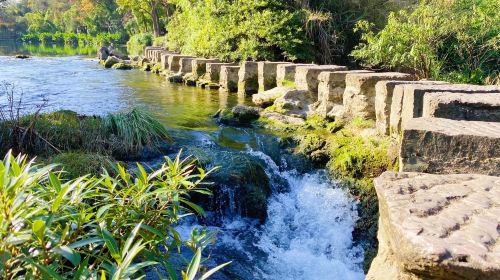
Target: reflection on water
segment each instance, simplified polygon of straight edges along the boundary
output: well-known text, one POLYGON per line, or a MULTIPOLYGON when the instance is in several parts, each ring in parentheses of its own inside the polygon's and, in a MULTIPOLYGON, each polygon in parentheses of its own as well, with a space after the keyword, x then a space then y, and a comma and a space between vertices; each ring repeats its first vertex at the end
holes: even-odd
MULTIPOLYGON (((95 57, 97 50, 98 46, 86 45, 85 46, 79 45, 74 46, 51 44, 28 44, 13 40, 0 41, 0 56, 10 56, 18 54, 24 54, 32 56, 77 56, 75 55, 90 57, 95 57)), ((121 53, 126 54, 126 46, 114 46, 113 49, 117 50, 121 53)))

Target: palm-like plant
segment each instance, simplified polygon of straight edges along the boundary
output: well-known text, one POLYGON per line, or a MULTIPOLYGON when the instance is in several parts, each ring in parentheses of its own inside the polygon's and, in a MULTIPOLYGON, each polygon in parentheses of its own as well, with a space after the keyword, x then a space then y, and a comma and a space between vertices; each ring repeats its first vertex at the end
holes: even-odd
MULTIPOLYGON (((134 175, 118 165, 118 176, 114 178, 105 173, 99 177, 84 176, 63 182, 58 174, 53 172, 55 166, 38 166, 24 156, 13 157, 10 152, 0 164, 0 279, 33 278, 70 279, 123 279, 142 278, 147 270, 162 269, 169 272, 168 279, 177 279, 180 274, 185 279, 195 279, 201 269, 201 251, 207 244, 207 239, 199 235, 188 244, 181 240, 173 226, 184 216, 193 214, 204 215, 203 210, 189 201, 189 194, 193 192, 209 194, 202 182, 209 172, 196 168, 194 161, 181 160, 179 155, 175 160, 168 159, 160 168, 149 173, 139 164, 134 175), (179 274, 181 268, 172 269, 167 261, 171 254, 185 244, 194 251, 194 256, 186 271, 179 274)), ((200 276, 203 280, 221 267, 200 276)))

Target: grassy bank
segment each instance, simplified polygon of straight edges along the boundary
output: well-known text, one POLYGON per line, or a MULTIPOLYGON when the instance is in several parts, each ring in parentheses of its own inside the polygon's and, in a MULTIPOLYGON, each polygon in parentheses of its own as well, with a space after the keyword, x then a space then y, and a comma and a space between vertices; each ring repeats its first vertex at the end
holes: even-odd
POLYGON ((378 244, 376 237, 378 225, 378 205, 377 196, 373 184, 373 179, 385 171, 397 169, 397 154, 396 143, 387 137, 374 135, 374 122, 360 119, 355 119, 347 123, 326 121, 318 117, 309 117, 304 125, 285 125, 269 119, 262 118, 258 121, 263 125, 290 135, 286 141, 293 144, 289 145, 289 152, 306 157, 318 168, 326 168, 331 177, 339 181, 340 185, 348 190, 358 203, 359 219, 355 227, 354 234, 355 240, 361 243, 365 249, 365 271, 368 269, 377 252, 378 244))

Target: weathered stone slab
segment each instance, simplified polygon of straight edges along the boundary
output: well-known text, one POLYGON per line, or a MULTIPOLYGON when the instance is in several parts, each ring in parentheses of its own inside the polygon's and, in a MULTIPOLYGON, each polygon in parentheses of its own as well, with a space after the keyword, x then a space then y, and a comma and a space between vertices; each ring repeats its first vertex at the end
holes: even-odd
POLYGON ((184 57, 180 59, 179 62, 180 67, 179 68, 179 72, 183 74, 187 74, 192 72, 192 61, 196 58, 192 57, 184 57))
POLYGON ((470 94, 464 93, 438 92, 430 92, 424 96, 422 113, 423 117, 430 117, 458 120, 496 122, 500 122, 500 93, 483 94, 479 93, 470 94))
POLYGON ((272 89, 257 94, 253 94, 252 96, 252 100, 255 105, 262 107, 266 107, 270 106, 274 104, 275 100, 285 95, 287 92, 296 90, 294 88, 284 87, 276 87, 272 89))
POLYGON ((220 84, 221 88, 229 92, 237 92, 238 88, 238 79, 239 81, 238 75, 240 68, 239 66, 233 66, 223 65, 221 66, 220 75, 220 84))
POLYGON ((209 63, 217 63, 221 62, 217 59, 211 59, 197 58, 192 60, 192 72, 194 76, 198 78, 203 76, 206 72, 206 64, 209 63))
POLYGON ((314 64, 278 64, 277 67, 276 79, 278 87, 287 86, 291 84, 295 84, 295 79, 296 67, 301 66, 317 66, 314 64))
POLYGON ((500 279, 500 230, 500 177, 471 174, 438 175, 419 173, 405 173, 387 172, 374 180, 379 202, 379 252, 373 262, 366 278, 371 280, 402 279, 500 279))
POLYGON ((160 62, 161 68, 161 70, 167 70, 168 68, 168 56, 171 54, 167 52, 165 52, 161 54, 160 62))
POLYGON ((217 85, 220 81, 220 75, 221 67, 225 65, 226 66, 237 66, 237 64, 231 63, 206 63, 206 73, 204 76, 204 80, 205 80, 211 83, 217 83, 217 85))
POLYGON ((318 87, 319 82, 318 77, 321 72, 346 71, 347 67, 343 66, 331 65, 322 65, 320 66, 300 66, 296 67, 295 81, 295 85, 297 89, 301 90, 305 90, 310 91, 316 102, 317 99, 318 87))
POLYGON ((500 176, 500 123, 494 122, 461 121, 437 118, 414 118, 403 126, 400 155, 400 171, 436 173, 442 174, 451 173, 473 173, 500 176))
POLYGON ((339 106, 343 107, 343 96, 345 89, 345 78, 347 74, 356 73, 369 73, 372 71, 360 70, 354 70, 352 71, 347 71, 321 72, 318 77, 319 84, 318 85, 318 106, 315 111, 319 116, 327 117, 328 113, 335 107, 333 106, 339 106))
POLYGON ((355 73, 346 75, 346 86, 343 97, 343 103, 345 110, 345 118, 362 117, 360 118, 375 120, 375 98, 376 94, 375 90, 375 86, 377 82, 385 80, 412 80, 412 76, 408 74, 393 72, 388 72, 384 73, 355 73))
POLYGON ((390 80, 386 81, 381 81, 376 83, 375 90, 376 94, 375 101, 376 123, 377 132, 380 134, 390 134, 389 123, 392 110, 397 111, 401 111, 402 98, 403 94, 395 94, 395 89, 397 85, 414 84, 448 84, 445 82, 421 80, 423 81, 407 81, 390 80))
POLYGON ((165 50, 161 47, 158 47, 148 46, 144 48, 144 57, 150 60, 152 60, 153 56, 152 58, 152 52, 155 50, 165 50))
POLYGON ((303 90, 299 90, 291 88, 288 88, 282 96, 277 98, 274 103, 275 109, 278 112, 294 117, 305 118, 310 110, 310 107, 313 102, 311 96, 310 92, 303 90))
POLYGON ((287 64, 291 64, 288 62, 275 62, 265 61, 262 61, 258 62, 258 74, 259 90, 260 92, 264 91, 269 90, 276 87, 277 85, 277 67, 280 65, 287 64))
POLYGON ((168 57, 168 70, 173 73, 179 72, 180 68, 180 62, 181 58, 192 58, 194 57, 187 55, 173 54, 168 57))
POLYGON ((258 92, 259 87, 258 74, 258 62, 245 61, 240 64, 239 76, 238 91, 240 93, 243 95, 250 95, 258 92))
POLYGON ((403 100, 401 121, 403 125, 411 119, 421 117, 423 108, 423 99, 427 92, 450 92, 473 93, 500 93, 500 87, 496 86, 482 86, 462 84, 454 84, 452 85, 408 85, 404 86, 404 91, 403 100))

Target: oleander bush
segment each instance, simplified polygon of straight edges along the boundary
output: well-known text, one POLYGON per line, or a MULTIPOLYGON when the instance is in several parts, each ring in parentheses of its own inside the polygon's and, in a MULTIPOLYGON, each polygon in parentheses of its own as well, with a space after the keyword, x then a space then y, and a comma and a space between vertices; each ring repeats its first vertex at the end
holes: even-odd
POLYGON ((64 181, 53 165, 41 166, 21 154, 14 158, 9 151, 2 162, 0 160, 0 208, 2 212, 0 219, 0 279, 139 279, 150 273, 167 276, 171 279, 205 279, 218 270, 221 266, 208 271, 203 265, 202 249, 214 241, 214 233, 194 230, 189 240, 182 240, 174 227, 187 215, 204 215, 203 209, 188 200, 193 193, 210 194, 202 182, 210 172, 197 168, 194 161, 180 160, 180 156, 173 160, 168 159, 159 169, 148 172, 139 164, 133 173, 117 165, 118 175, 114 178, 105 172, 98 177, 86 176, 64 181), (179 255, 182 250, 191 251, 192 261, 184 263, 179 255))
POLYGON ((463 83, 490 84, 499 83, 500 43, 500 2, 493 0, 453 0, 451 1, 422 1, 413 9, 390 14, 387 25, 379 32, 375 32, 369 22, 363 21, 358 24, 359 30, 363 31, 362 37, 363 41, 351 54, 368 66, 379 66, 389 69, 401 70, 415 73, 421 78, 428 78, 463 83))

